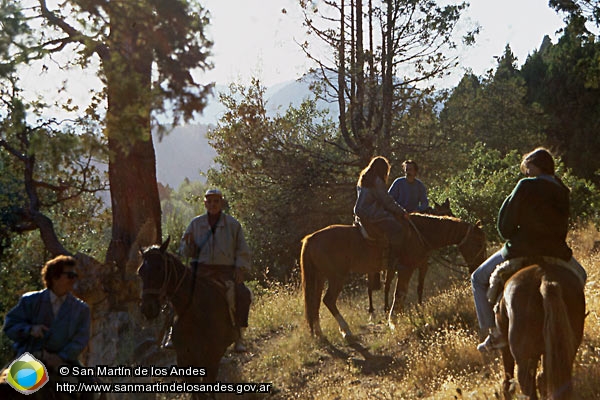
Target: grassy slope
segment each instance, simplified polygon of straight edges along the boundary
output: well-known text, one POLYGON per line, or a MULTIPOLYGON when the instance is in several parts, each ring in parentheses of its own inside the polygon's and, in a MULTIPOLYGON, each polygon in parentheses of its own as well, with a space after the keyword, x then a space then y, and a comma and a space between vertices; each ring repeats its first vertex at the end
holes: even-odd
MULTIPOLYGON (((421 308, 414 305, 414 287, 409 294, 407 311, 400 317, 396 331, 389 331, 381 311, 373 324, 368 320, 366 291, 362 285, 345 291, 340 300, 340 309, 359 339, 357 343, 348 344, 338 334, 337 325, 325 307, 321 307, 321 322, 326 340, 318 341, 310 337, 305 324, 301 291, 295 287, 274 286, 257 295, 251 313, 250 327, 246 335, 250 352, 240 355, 229 355, 223 365, 220 376, 221 382, 271 382, 275 388, 269 398, 282 399, 432 399, 445 398, 493 399, 499 397, 502 367, 499 357, 482 357, 477 351, 477 325, 467 273, 458 274, 442 267, 432 266, 426 281, 426 300, 421 308)), ((595 229, 584 229, 574 234, 571 241, 577 257, 588 271, 589 277, 586 289, 587 307, 590 313, 586 321, 584 340, 579 349, 575 369, 575 388, 579 399, 600 399, 600 389, 597 384, 600 380, 600 281, 600 253, 590 251, 600 237, 595 229)), ((265 395, 221 396, 217 398, 263 398, 265 395)), ((378 292, 375 300, 377 308, 382 309, 382 294, 378 292)))

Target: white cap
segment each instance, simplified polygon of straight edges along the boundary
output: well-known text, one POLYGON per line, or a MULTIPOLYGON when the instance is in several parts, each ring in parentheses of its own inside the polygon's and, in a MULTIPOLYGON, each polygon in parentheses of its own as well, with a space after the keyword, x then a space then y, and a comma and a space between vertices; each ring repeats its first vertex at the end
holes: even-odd
POLYGON ((205 196, 206 197, 213 195, 220 196, 218 197, 223 197, 222 194, 222 192, 218 189, 210 189, 206 191, 205 196))

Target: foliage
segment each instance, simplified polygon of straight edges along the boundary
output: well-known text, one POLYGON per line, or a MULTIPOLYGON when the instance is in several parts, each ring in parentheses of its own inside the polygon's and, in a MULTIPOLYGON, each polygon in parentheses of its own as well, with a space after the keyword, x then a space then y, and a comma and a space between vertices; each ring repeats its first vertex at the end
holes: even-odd
POLYGON ((489 148, 499 150, 501 154, 506 154, 513 150, 524 153, 544 142, 544 131, 546 119, 541 109, 535 104, 528 104, 526 82, 516 68, 516 60, 508 44, 503 56, 499 58, 496 71, 489 71, 485 77, 479 78, 468 72, 452 92, 445 104, 440 116, 442 130, 449 141, 450 148, 454 150, 458 158, 454 163, 457 167, 466 165, 463 157, 468 154, 473 143, 484 142, 489 148))
POLYGON ((240 219, 254 253, 254 264, 276 273, 290 269, 298 256, 301 237, 329 223, 351 220, 355 181, 358 171, 349 165, 347 153, 341 150, 333 127, 323 112, 316 109, 314 101, 306 101, 298 108, 290 107, 284 115, 268 116, 265 108, 264 89, 255 79, 250 86, 234 85, 230 87, 231 93, 222 95, 221 100, 227 109, 216 128, 208 134, 209 141, 218 153, 216 160, 220 167, 209 170, 208 181, 223 189, 230 202, 232 214, 240 219))
MULTIPOLYGON (((299 0, 304 13, 304 24, 309 32, 331 49, 331 54, 321 55, 312 50, 310 42, 303 43, 304 52, 316 65, 313 71, 320 78, 325 97, 329 97, 339 104, 341 143, 348 152, 357 158, 357 165, 365 166, 372 156, 378 154, 388 156, 393 153, 391 146, 408 142, 401 118, 413 107, 432 94, 431 80, 442 76, 457 64, 457 59, 453 54, 461 15, 468 6, 465 2, 447 2, 443 5, 431 0, 362 2, 332 1, 319 3, 299 0)), ((465 33, 463 38, 464 44, 472 44, 478 28, 465 33)), ((397 148, 398 153, 404 152, 402 148, 397 148)))
MULTIPOLYGON (((498 212, 504 200, 512 191, 518 180, 522 178, 519 168, 522 156, 516 151, 512 151, 503 156, 498 150, 491 149, 481 143, 477 143, 469 155, 470 162, 468 166, 449 179, 443 188, 434 188, 433 191, 438 198, 450 197, 452 205, 452 209, 455 215, 470 222, 481 221, 489 241, 500 241, 496 228, 498 212)), ((600 217, 598 206, 600 202, 600 194, 595 185, 591 182, 574 175, 570 169, 565 168, 564 163, 558 158, 556 164, 556 173, 571 190, 570 200, 571 206, 571 227, 582 223, 593 222, 598 224, 600 217)))
POLYGON ((600 170, 600 161, 597 156, 597 152, 600 147, 600 138, 597 134, 599 128, 600 114, 600 44, 593 35, 582 33, 571 23, 565 29, 557 44, 552 44, 547 38, 539 51, 533 53, 522 67, 522 74, 527 84, 527 96, 529 104, 540 106, 548 117, 545 133, 549 141, 554 147, 559 148, 565 162, 579 176, 599 183, 599 176, 595 173, 600 170))
MULTIPOLYGON (((27 63, 33 60, 67 60, 59 63, 59 68, 69 69, 75 67, 94 69, 102 84, 93 94, 89 107, 83 112, 90 118, 100 123, 106 136, 109 159, 109 173, 113 218, 112 237, 106 256, 106 262, 113 262, 123 271, 129 263, 130 247, 154 243, 161 234, 160 204, 156 182, 155 156, 151 133, 152 119, 165 113, 174 126, 183 121, 187 121, 204 108, 212 86, 198 83, 192 75, 194 69, 205 70, 212 67, 208 59, 211 42, 206 38, 204 29, 208 22, 206 10, 196 1, 181 0, 105 1, 98 0, 84 1, 67 0, 59 4, 39 0, 32 6, 26 2, 17 3, 4 1, 0 3, 0 25, 5 26, 24 25, 20 35, 11 35, 12 29, 1 33, 0 40, 9 51, 0 51, 1 63, 27 63)), ((81 113, 77 106, 70 111, 81 113)), ((162 126, 154 119, 159 130, 162 126)))
POLYGON ((204 213, 203 198, 203 194, 206 190, 205 185, 197 181, 190 181, 186 178, 176 191, 168 187, 161 190, 161 203, 164 240, 169 236, 171 239, 169 250, 178 254, 179 246, 179 240, 182 236, 191 220, 197 215, 204 213))
POLYGON ((476 143, 468 156, 469 162, 465 168, 455 171, 454 175, 447 180, 442 188, 433 188, 432 192, 438 192, 437 197, 442 198, 447 197, 451 199, 452 211, 457 217, 473 223, 481 221, 489 240, 497 239, 496 223, 497 213, 503 201, 512 190, 518 179, 519 173, 520 155, 514 150, 503 156, 499 150, 489 148, 481 143, 476 143))

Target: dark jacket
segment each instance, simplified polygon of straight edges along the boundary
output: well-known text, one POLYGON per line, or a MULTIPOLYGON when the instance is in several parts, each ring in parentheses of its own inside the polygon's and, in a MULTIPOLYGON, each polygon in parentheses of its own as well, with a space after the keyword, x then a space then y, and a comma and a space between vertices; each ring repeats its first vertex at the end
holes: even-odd
POLYGON ((569 208, 569 189, 561 182, 551 176, 543 175, 532 178, 527 178, 520 180, 512 192, 505 200, 500 210, 498 220, 498 231, 506 242, 502 250, 502 255, 507 259, 525 256, 548 256, 560 258, 568 261, 572 256, 572 252, 565 242, 568 230, 569 208))
POLYGON ((6 335, 14 341, 14 347, 18 356, 25 352, 39 351, 43 349, 55 353, 66 361, 75 361, 83 350, 87 346, 90 334, 90 309, 86 303, 69 293, 55 318, 53 312, 48 288, 41 291, 27 293, 23 295, 16 306, 7 313, 3 329, 6 335), (49 329, 42 338, 34 338, 29 333, 32 325, 45 324, 49 329))

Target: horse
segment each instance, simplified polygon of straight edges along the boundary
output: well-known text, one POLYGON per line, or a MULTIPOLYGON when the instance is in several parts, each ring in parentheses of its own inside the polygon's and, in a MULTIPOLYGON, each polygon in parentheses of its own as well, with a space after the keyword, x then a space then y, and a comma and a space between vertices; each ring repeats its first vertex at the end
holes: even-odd
MULTIPOLYGON (((233 325, 224 291, 216 282, 204 276, 200 276, 194 280, 192 270, 188 268, 174 255, 166 251, 169 242, 168 238, 161 246, 155 245, 142 250, 142 262, 137 272, 142 280, 142 292, 141 313, 149 319, 154 319, 159 315, 162 305, 167 298, 172 302, 176 316, 176 321, 173 327, 172 340, 176 353, 178 366, 184 368, 191 366, 205 368, 204 382, 215 382, 218 374, 219 364, 228 347, 234 342, 237 332, 233 325)), ((200 382, 202 377, 187 378, 189 382, 200 382)))
MULTIPOLYGON (((323 302, 337 321, 343 337, 351 338, 353 333, 335 305, 346 278, 350 272, 367 273, 382 271, 381 253, 380 248, 371 244, 362 236, 359 227, 348 225, 330 225, 303 238, 300 259, 306 321, 313 335, 322 336, 319 318, 319 310, 324 283, 328 280, 328 287, 323 302)), ((400 259, 402 265, 413 266, 420 265, 431 250, 458 243, 459 250, 467 262, 472 265, 478 265, 485 259, 486 249, 485 234, 480 228, 454 217, 434 216, 422 214, 411 214, 409 220, 403 219, 399 220, 407 232, 400 259)), ((412 271, 407 268, 399 272, 393 304, 390 311, 390 316, 400 311, 412 271)))
POLYGON ((573 391, 572 380, 572 369, 577 350, 582 340, 585 315, 585 300, 583 283, 573 272, 561 265, 543 260, 521 269, 506 281, 503 292, 503 296, 495 310, 495 315, 497 326, 508 341, 508 346, 502 348, 504 375, 503 387, 505 399, 512 398, 511 379, 513 381, 515 362, 518 368, 518 382, 524 395, 531 399, 538 399, 537 388, 542 398, 553 399, 570 399, 573 391), (536 372, 541 358, 543 359, 541 372, 538 377, 536 387, 536 372))
MULTIPOLYGON (((428 269, 428 259, 425 259, 425 261, 416 267, 418 274, 418 284, 417 289, 418 303, 422 304, 425 277, 428 269)), ((434 201, 434 207, 431 207, 423 213, 438 216, 450 216, 454 217, 450 207, 450 202, 447 197, 444 203, 439 204, 434 201)), ((372 296, 372 291, 380 289, 379 272, 371 274, 368 274, 368 284, 369 314, 373 314, 374 310, 372 296)), ((386 277, 384 289, 384 311, 389 311, 389 293, 393 279, 396 274, 396 270, 392 267, 388 266, 386 270, 386 277)))

